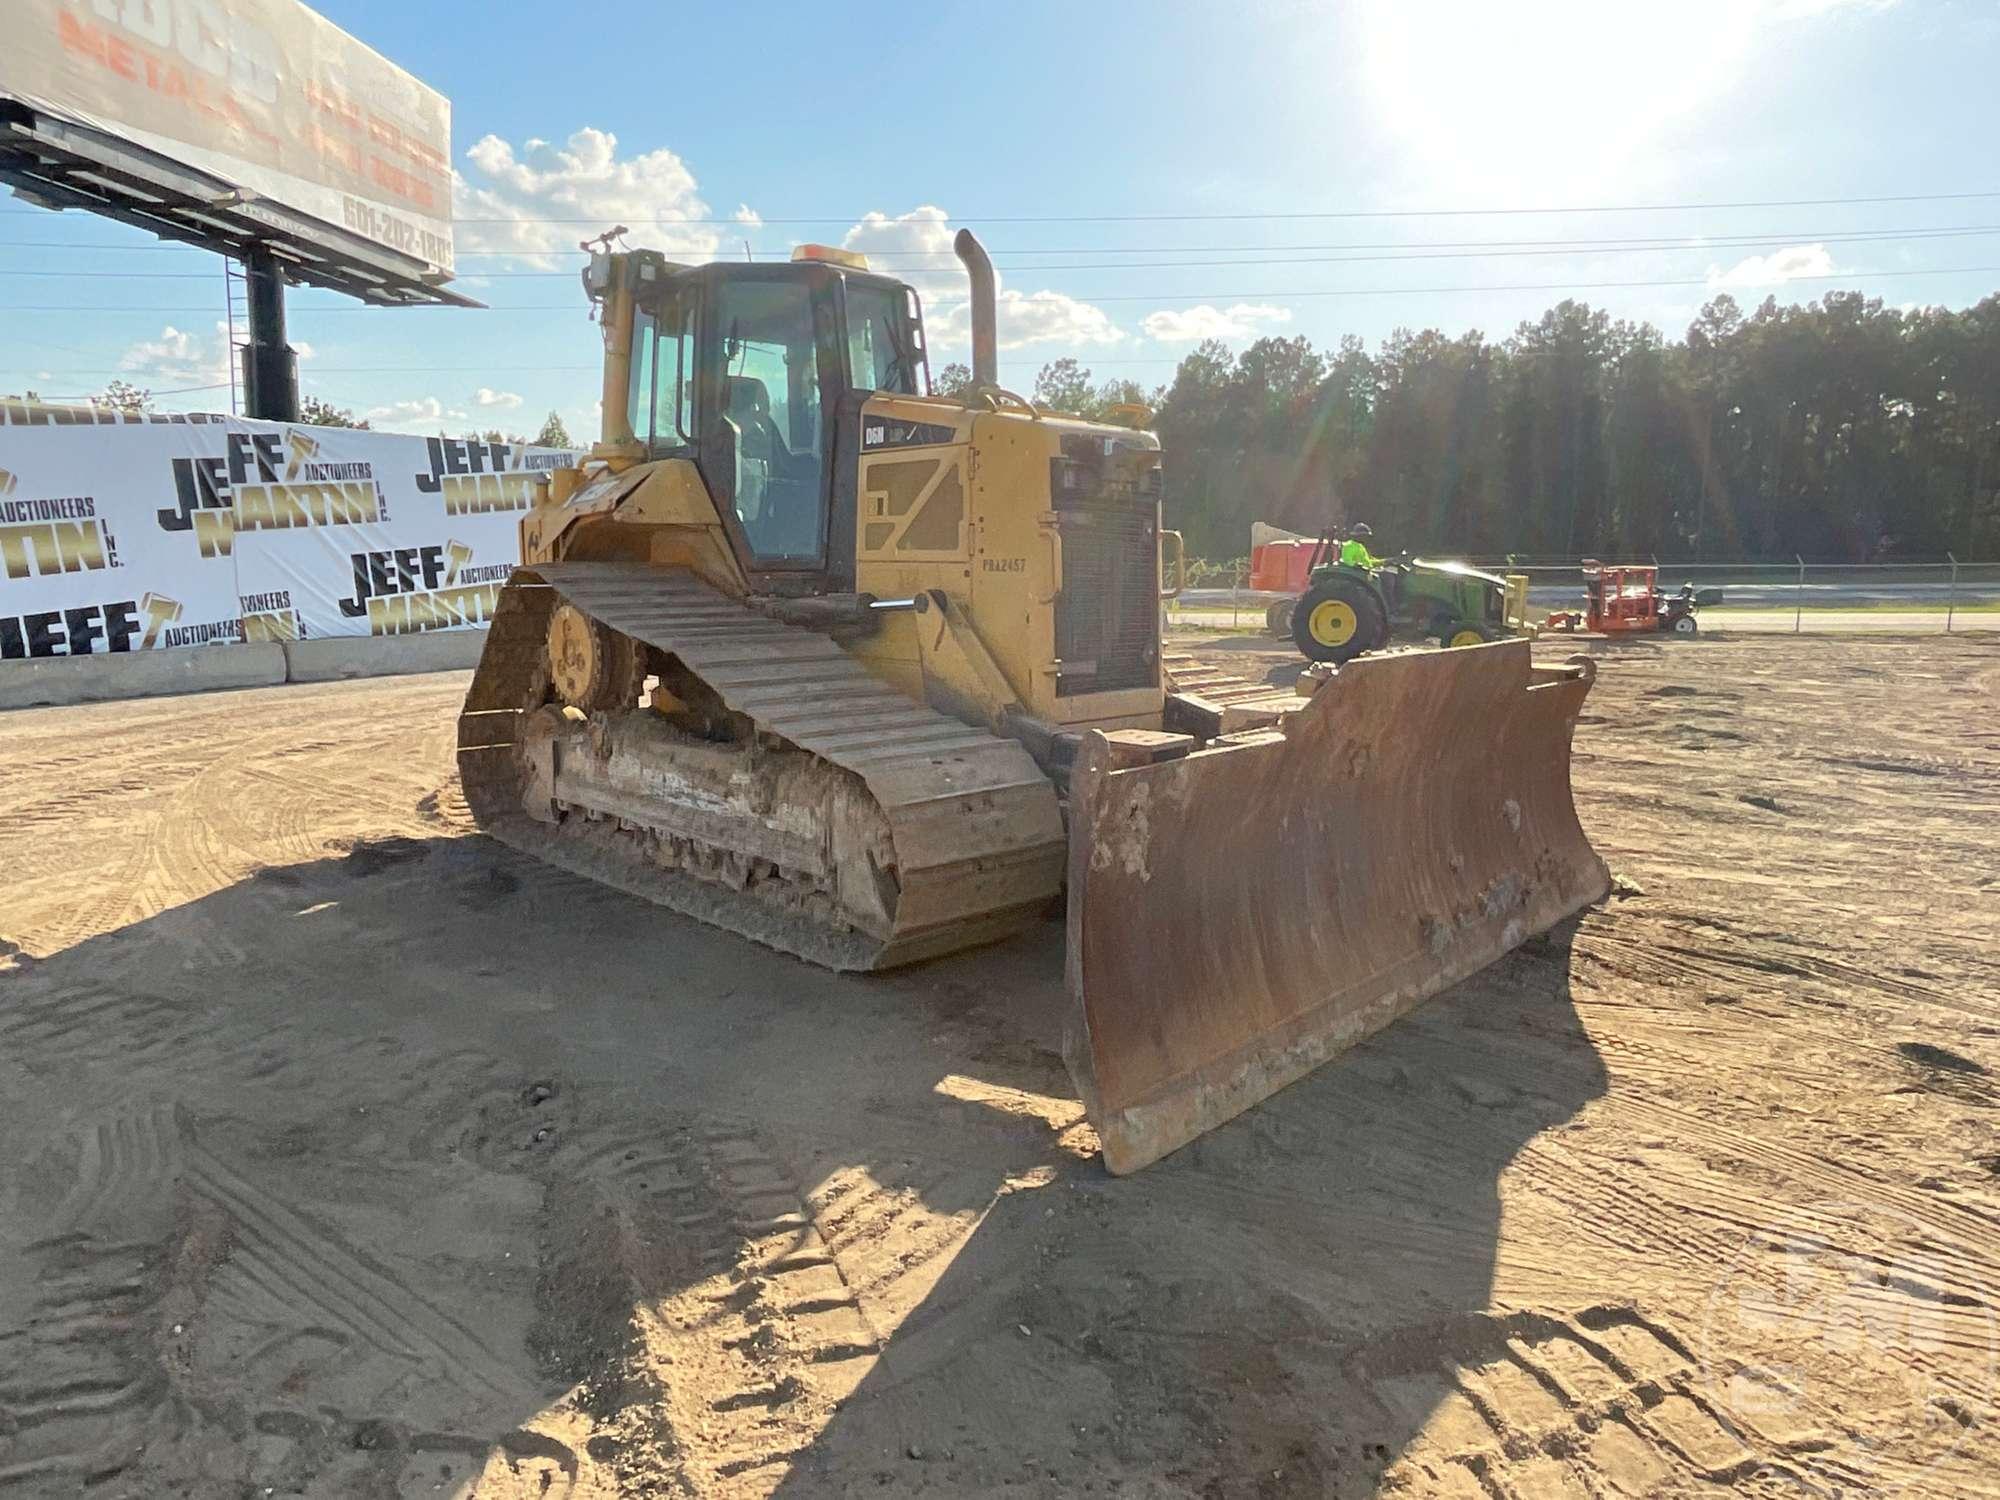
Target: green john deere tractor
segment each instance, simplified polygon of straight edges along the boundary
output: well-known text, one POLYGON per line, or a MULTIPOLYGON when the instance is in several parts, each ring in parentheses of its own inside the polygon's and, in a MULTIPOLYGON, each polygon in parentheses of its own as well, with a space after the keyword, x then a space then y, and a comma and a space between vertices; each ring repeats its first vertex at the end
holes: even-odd
POLYGON ((1384 646, 1394 637, 1433 637, 1443 646, 1473 645, 1521 633, 1510 620, 1508 580, 1463 564, 1398 557, 1371 569, 1341 564, 1332 540, 1324 537, 1315 551, 1306 589, 1288 611, 1291 633, 1301 652, 1313 661, 1340 663, 1384 646))

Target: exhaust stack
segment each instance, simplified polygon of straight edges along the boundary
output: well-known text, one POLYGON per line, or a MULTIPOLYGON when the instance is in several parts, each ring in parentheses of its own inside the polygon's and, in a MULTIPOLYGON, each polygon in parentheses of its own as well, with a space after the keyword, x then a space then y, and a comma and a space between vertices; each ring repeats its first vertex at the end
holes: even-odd
POLYGON ((990 258, 975 234, 970 229, 961 229, 956 236, 953 248, 967 269, 971 285, 972 375, 976 386, 997 386, 997 299, 995 273, 990 258))

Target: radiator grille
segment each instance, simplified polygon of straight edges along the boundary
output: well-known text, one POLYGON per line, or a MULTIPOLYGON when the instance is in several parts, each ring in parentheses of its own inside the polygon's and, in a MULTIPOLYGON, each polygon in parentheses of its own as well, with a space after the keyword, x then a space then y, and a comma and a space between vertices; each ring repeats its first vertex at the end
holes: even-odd
POLYGON ((1155 686, 1158 680, 1158 546, 1155 522, 1148 512, 1097 510, 1063 513, 1060 526, 1063 580, 1056 615, 1056 651, 1061 664, 1057 684, 1058 697, 1155 686))

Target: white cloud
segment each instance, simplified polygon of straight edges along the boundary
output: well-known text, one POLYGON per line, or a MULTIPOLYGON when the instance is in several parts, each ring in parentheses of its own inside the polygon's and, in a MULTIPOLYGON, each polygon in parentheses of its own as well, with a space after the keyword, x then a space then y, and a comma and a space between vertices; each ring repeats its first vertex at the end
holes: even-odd
POLYGON ((712 260, 720 240, 713 226, 692 222, 712 216, 709 206, 698 194, 695 176, 677 154, 664 148, 620 158, 616 135, 587 125, 571 134, 562 145, 531 137, 517 148, 493 134, 485 135, 465 153, 474 172, 455 176, 456 241, 459 251, 503 252, 539 264, 557 264, 550 257, 618 223, 629 227, 631 242, 694 260, 712 260))
POLYGON ((478 407, 488 409, 511 410, 519 408, 523 403, 523 397, 516 393, 482 387, 475 392, 473 402, 478 407))
POLYGON ((1825 277, 1835 274, 1836 269, 1831 256, 1822 243, 1784 248, 1766 255, 1750 256, 1726 270, 1711 266, 1708 276, 1709 286, 1714 289, 1751 288, 1783 284, 1794 279, 1825 277))
POLYGON ((967 284, 952 247, 954 238, 945 209, 928 204, 893 219, 879 212, 869 212, 843 235, 841 247, 861 252, 880 262, 878 267, 913 284, 928 303, 938 297, 965 297, 967 284))
MULTIPOLYGON (((843 234, 841 246, 870 256, 873 267, 915 286, 925 304, 927 337, 933 350, 964 347, 970 340, 969 291, 965 275, 956 256, 947 211, 935 205, 925 205, 895 218, 873 211, 843 234)), ((996 277, 999 346, 1007 351, 1035 344, 1100 345, 1117 343, 1127 336, 1100 307, 1051 289, 1025 292, 1004 286, 1004 277, 996 277)))
MULTIPOLYGON (((122 377, 141 385, 164 388, 229 385, 233 377, 228 323, 218 321, 209 335, 165 325, 159 337, 130 344, 117 362, 122 377)), ((312 344, 296 339, 290 345, 301 364, 316 357, 312 344)))
POLYGON ((377 429, 388 431, 410 431, 431 434, 443 429, 451 429, 470 420, 470 414, 465 410, 448 406, 437 397, 431 396, 394 402, 370 408, 361 414, 377 429))
POLYGON ((166 325, 157 339, 143 340, 129 346, 117 362, 120 372, 135 383, 166 388, 230 384, 232 376, 227 323, 217 322, 210 336, 166 325))
POLYGON ((997 296, 998 347, 1009 350, 1040 343, 1062 343, 1076 345, 1116 344, 1126 337, 1105 312, 1094 305, 1049 289, 1027 294, 1002 287, 997 296))
POLYGON ((745 204, 740 204, 731 216, 734 222, 746 228, 754 229, 761 228, 764 222, 760 214, 745 204))
POLYGON ((1289 309, 1275 306, 1238 303, 1223 310, 1208 304, 1180 310, 1160 310, 1147 315, 1141 323, 1148 336, 1161 342, 1194 342, 1206 339, 1242 340, 1254 337, 1261 326, 1289 322, 1292 315, 1289 309))

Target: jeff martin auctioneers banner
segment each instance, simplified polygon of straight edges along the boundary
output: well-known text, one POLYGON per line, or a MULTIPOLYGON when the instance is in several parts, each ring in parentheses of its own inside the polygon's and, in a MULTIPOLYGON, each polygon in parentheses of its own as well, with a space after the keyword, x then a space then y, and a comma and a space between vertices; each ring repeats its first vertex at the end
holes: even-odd
POLYGON ((485 626, 519 554, 518 523, 545 472, 577 462, 577 452, 513 444, 209 417, 104 422, 11 405, 0 413, 0 658, 10 659, 335 636, 395 635, 485 626))
POLYGON ((445 98, 296 0, 5 0, 0 6, 0 94, 132 143, 446 271, 453 267, 450 198, 450 106, 445 98))

